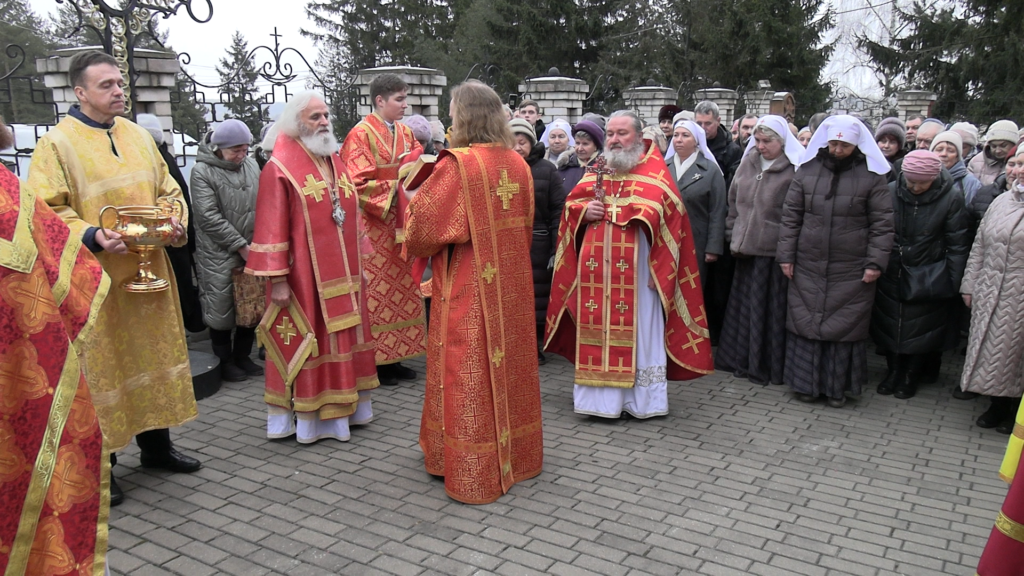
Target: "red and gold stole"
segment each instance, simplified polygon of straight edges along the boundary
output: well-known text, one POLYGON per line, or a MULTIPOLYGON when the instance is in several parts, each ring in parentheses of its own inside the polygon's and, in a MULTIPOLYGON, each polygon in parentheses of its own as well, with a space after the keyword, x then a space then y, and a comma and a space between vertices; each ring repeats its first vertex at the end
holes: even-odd
MULTIPOLYGON (((409 128, 399 122, 395 122, 393 134, 386 122, 376 113, 372 113, 355 127, 366 133, 370 151, 375 163, 373 167, 366 167, 367 186, 360 193, 363 204, 373 204, 381 212, 380 220, 385 220, 398 190, 399 170, 402 165, 416 159, 406 155, 419 147, 409 128)), ((399 194, 397 200, 398 207, 395 218, 395 242, 401 244, 404 240, 404 225, 407 202, 403 195, 399 194)))
POLYGON ((638 266, 650 266, 666 318, 666 349, 669 359, 667 370, 670 381, 691 379, 713 372, 710 343, 690 228, 683 203, 659 150, 648 142, 646 154, 630 173, 606 179, 606 219, 588 225, 581 219, 588 203, 594 199, 595 174, 586 174, 568 196, 560 230, 546 329, 546 348, 576 362, 576 384, 607 387, 633 387, 636 370, 636 333, 636 309, 638 301, 636 280, 638 266), (645 233, 651 246, 649 262, 638 261, 639 236, 645 233))
POLYGON ((280 135, 271 160, 289 180, 301 202, 310 252, 322 311, 328 332, 337 332, 362 323, 358 294, 361 288, 360 256, 357 245, 358 205, 354 187, 348 177, 336 153, 326 160, 316 159, 299 141, 280 135), (330 191, 332 186, 346 215, 345 225, 339 229, 332 215, 333 208, 330 191))
POLYGON ((8 574, 104 574, 109 502, 109 458, 77 353, 110 287, 98 261, 83 247, 80 240, 44 202, 20 187, 16 178, 4 168, 0 168, 0 319, 0 446, 0 570, 8 574))

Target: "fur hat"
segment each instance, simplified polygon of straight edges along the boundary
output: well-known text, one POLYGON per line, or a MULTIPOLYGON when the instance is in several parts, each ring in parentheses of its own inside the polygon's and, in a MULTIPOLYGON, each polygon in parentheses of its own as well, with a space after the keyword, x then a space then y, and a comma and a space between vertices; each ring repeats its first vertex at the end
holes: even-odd
POLYGON ((883 119, 876 130, 874 135, 876 142, 884 136, 891 136, 897 141, 901 149, 905 146, 906 140, 906 128, 904 122, 897 118, 893 117, 883 119))
POLYGON ((517 134, 521 134, 527 137, 531 141, 531 145, 537 145, 537 138, 535 128, 526 120, 521 118, 517 118, 510 121, 509 125, 514 135, 517 134))
POLYGON ((216 149, 221 150, 244 144, 250 144, 252 141, 252 135, 247 125, 242 121, 235 119, 228 119, 219 124, 213 131, 210 140, 210 144, 214 145, 216 149))
POLYGON ((1007 120, 1000 120, 993 123, 988 129, 985 136, 985 140, 986 144, 995 141, 1006 141, 1016 143, 1018 139, 1018 127, 1013 121, 1007 120))
POLYGON ((959 122, 953 124, 950 129, 960 135, 964 144, 973 146, 977 146, 979 139, 979 130, 975 125, 965 122, 959 122))
POLYGON ((658 115, 658 119, 659 123, 668 120, 672 120, 676 114, 677 114, 683 110, 678 106, 670 104, 671 105, 666 105, 661 108, 658 115))

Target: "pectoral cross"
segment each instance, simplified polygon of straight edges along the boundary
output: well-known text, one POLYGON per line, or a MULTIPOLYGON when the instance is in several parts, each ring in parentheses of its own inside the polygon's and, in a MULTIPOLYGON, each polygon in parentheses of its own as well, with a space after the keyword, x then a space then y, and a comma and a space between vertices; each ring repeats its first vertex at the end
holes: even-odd
POLYGON ((289 317, 285 316, 279 325, 275 327, 276 330, 281 337, 285 345, 288 346, 292 338, 298 335, 298 333, 289 317))
POLYGON ((497 194, 502 202, 502 209, 507 211, 510 207, 510 202, 514 195, 518 194, 520 186, 516 183, 510 181, 508 177, 508 171, 505 169, 501 169, 499 183, 497 190, 497 194))
POLYGON ((312 174, 308 174, 304 183, 305 185, 301 191, 305 196, 313 196, 316 202, 321 201, 324 193, 328 186, 326 182, 316 180, 312 174))
POLYGON ((604 186, 604 175, 610 176, 615 174, 615 170, 606 167, 606 160, 604 156, 599 156, 594 165, 586 168, 586 173, 591 173, 596 175, 596 179, 594 187, 595 198, 599 200, 603 200, 606 194, 604 186))
POLYGON ((608 220, 610 222, 615 222, 619 214, 623 208, 616 204, 612 204, 607 210, 608 220))

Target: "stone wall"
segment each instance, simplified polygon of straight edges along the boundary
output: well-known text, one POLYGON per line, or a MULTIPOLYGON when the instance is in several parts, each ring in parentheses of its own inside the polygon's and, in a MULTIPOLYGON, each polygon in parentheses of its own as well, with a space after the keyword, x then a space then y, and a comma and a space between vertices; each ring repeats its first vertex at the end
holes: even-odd
POLYGON ((671 104, 675 105, 678 100, 678 95, 675 89, 663 86, 641 86, 628 89, 622 93, 627 108, 635 111, 646 124, 657 124, 659 111, 663 106, 671 104))
POLYGON ((405 115, 409 116, 419 114, 430 120, 438 120, 440 99, 447 84, 447 79, 444 72, 436 69, 404 66, 391 66, 365 69, 360 70, 355 82, 360 98, 358 109, 360 116, 366 116, 373 112, 374 108, 373 103, 370 98, 370 83, 374 77, 384 73, 394 73, 401 77, 409 86, 407 101, 408 107, 405 115))
POLYGON ((699 102, 705 100, 709 100, 716 103, 719 108, 720 118, 721 124, 730 127, 735 118, 736 110, 736 106, 739 96, 737 92, 733 90, 722 88, 706 88, 695 92, 695 102, 699 102))
POLYGON ((583 105, 589 91, 588 83, 580 79, 558 76, 548 76, 528 79, 517 87, 523 99, 535 100, 541 108, 540 112, 543 120, 547 125, 557 118, 562 118, 573 124, 581 120, 585 111, 583 105))
POLYGON ((927 117, 931 117, 931 108, 937 99, 936 94, 923 90, 908 90, 897 93, 899 118, 905 121, 910 115, 921 114, 927 117))

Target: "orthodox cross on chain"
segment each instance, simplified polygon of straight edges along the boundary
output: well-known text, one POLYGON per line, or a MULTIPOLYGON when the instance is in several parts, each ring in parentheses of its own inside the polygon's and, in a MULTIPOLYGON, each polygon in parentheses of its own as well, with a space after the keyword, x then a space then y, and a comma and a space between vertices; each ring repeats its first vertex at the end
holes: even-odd
POLYGON ((606 194, 604 186, 604 176, 610 176, 615 174, 615 169, 607 168, 605 156, 599 156, 594 165, 586 168, 586 173, 591 173, 596 175, 596 181, 594 187, 595 197, 602 202, 606 194))

